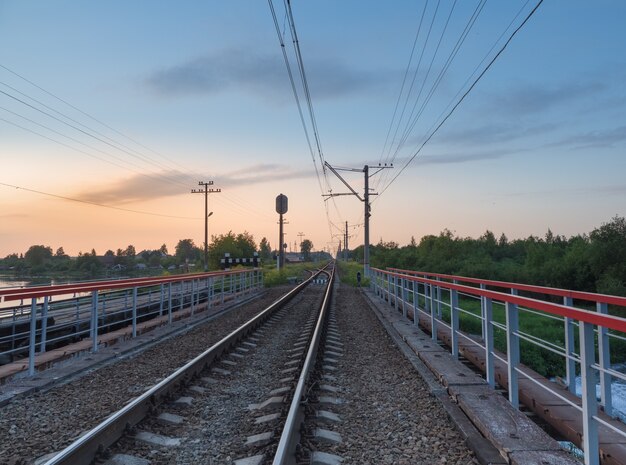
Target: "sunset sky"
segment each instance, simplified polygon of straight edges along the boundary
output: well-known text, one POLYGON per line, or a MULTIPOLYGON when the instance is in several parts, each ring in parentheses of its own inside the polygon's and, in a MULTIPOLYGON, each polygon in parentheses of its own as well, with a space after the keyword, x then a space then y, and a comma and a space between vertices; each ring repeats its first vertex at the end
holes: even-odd
MULTIPOLYGON (((204 197, 190 193, 199 181, 212 180, 223 192, 210 195, 210 234, 249 231, 258 242, 265 235, 275 248, 278 234, 275 198, 281 192, 290 198, 286 240, 292 244, 302 232, 318 250, 329 247, 348 220, 352 247, 363 242, 363 204, 348 195, 324 202, 321 193, 347 191, 329 170, 324 178, 313 140, 319 180, 301 123, 270 9, 266 1, 150 1, 0 0, 0 257, 41 243, 74 254, 94 248, 99 254, 132 244, 137 250, 157 248, 165 242, 172 252, 178 239, 191 238, 200 246, 203 240, 204 197)), ((405 242, 446 228, 461 236, 478 236, 488 229, 512 238, 546 234, 547 229, 566 236, 588 232, 617 215, 626 216, 626 1, 545 1, 449 119, 406 168, 402 170, 433 129, 534 7, 537 1, 362 1, 292 0, 292 8, 324 157, 332 165, 355 168, 393 161, 394 167, 371 178, 371 185, 379 194, 372 206, 371 240, 405 242), (465 40, 457 42, 468 24, 472 24, 465 40)), ((308 117, 283 3, 273 2, 298 89, 304 117, 308 117)), ((348 181, 362 194, 363 174, 345 173, 348 181)))

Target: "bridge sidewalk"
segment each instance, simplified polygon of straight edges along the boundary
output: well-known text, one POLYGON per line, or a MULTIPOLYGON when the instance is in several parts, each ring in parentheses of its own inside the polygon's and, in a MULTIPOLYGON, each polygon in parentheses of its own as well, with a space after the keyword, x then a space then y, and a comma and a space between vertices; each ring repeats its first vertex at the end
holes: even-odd
MULTIPOLYGON (((499 451, 499 457, 477 455, 481 462, 494 464, 505 463, 531 465, 542 465, 559 464, 572 465, 581 463, 568 453, 562 450, 559 444, 523 413, 511 406, 503 396, 489 387, 483 378, 459 361, 454 359, 449 352, 437 343, 427 334, 384 301, 368 290, 363 290, 364 294, 390 334, 398 344, 405 344, 419 359, 440 385, 431 386, 431 392, 444 401, 451 401, 456 404, 462 413, 452 417, 461 430, 468 428, 462 424, 468 422, 499 451)), ((473 449, 472 442, 481 443, 470 436, 467 441, 473 449)))

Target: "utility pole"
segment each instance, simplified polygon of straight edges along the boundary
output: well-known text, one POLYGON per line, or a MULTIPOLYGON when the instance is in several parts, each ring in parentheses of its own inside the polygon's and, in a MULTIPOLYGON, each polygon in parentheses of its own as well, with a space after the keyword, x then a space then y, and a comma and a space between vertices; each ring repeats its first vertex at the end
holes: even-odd
POLYGON ((300 247, 302 243, 302 237, 304 237, 304 233, 300 232, 296 235, 299 237, 300 241, 300 247))
POLYGON ((384 169, 393 168, 393 165, 377 165, 373 173, 369 173, 369 166, 365 165, 363 169, 349 168, 335 168, 325 161, 325 166, 329 168, 343 183, 351 192, 345 193, 335 193, 325 194, 324 197, 331 198, 329 197, 348 195, 355 195, 360 201, 364 202, 364 223, 365 228, 364 235, 364 276, 368 278, 370 265, 369 260, 369 219, 371 215, 371 208, 369 199, 371 195, 379 195, 375 193, 370 193, 369 184, 369 178, 380 172, 384 169), (364 172, 364 195, 362 198, 337 171, 364 172))
POLYGON ((212 186, 214 183, 213 181, 203 182, 201 181, 197 184, 204 187, 204 189, 192 189, 190 193, 200 193, 205 195, 205 213, 204 217, 205 221, 204 248, 204 272, 208 271, 208 219, 214 212, 208 212, 208 195, 211 193, 220 193, 222 189, 209 189, 208 186, 212 186))
POLYGON ((345 225, 345 229, 344 248, 344 261, 348 262, 347 261, 348 259, 347 253, 348 247, 348 223, 346 220, 345 225))

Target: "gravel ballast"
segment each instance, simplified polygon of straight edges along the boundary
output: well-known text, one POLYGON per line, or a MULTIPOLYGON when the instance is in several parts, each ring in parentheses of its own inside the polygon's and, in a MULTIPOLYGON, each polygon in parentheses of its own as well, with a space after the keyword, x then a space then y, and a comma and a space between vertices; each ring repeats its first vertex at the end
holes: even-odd
POLYGON ((83 433, 96 425, 110 414, 181 366, 261 311, 290 288, 281 286, 269 290, 263 297, 240 308, 234 309, 184 334, 166 340, 130 358, 85 374, 74 381, 53 388, 45 392, 19 398, 0 408, 0 464, 27 465, 35 459, 48 453, 61 450, 83 433))
MULTIPOLYGON (((336 380, 330 383, 339 390, 332 395, 343 401, 338 405, 316 407, 337 413, 342 421, 338 423, 317 424, 312 418, 307 421, 307 430, 312 431, 317 427, 322 427, 340 434, 343 443, 333 445, 314 438, 309 439, 310 449, 334 454, 343 458, 343 464, 377 465, 384 464, 412 465, 417 464, 478 464, 474 456, 438 401, 430 394, 427 386, 412 366, 399 351, 357 289, 340 284, 335 295, 333 312, 343 348, 343 356, 337 357, 336 370, 331 371, 336 380)), ((329 394, 317 392, 318 397, 329 394)))

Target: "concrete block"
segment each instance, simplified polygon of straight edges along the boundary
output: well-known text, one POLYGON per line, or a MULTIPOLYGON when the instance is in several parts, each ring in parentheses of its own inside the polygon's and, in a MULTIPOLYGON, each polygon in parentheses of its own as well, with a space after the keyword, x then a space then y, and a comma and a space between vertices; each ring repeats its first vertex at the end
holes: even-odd
POLYGON ((337 381, 337 378, 335 376, 328 374, 324 374, 322 377, 323 380, 327 382, 333 382, 337 381))
POLYGON ((257 404, 249 404, 248 409, 251 410, 262 410, 268 408, 273 408, 280 407, 284 401, 284 397, 280 396, 274 396, 261 403, 257 404))
POLYGON ((238 359, 242 359, 246 357, 245 356, 239 353, 234 352, 229 354, 228 355, 228 356, 233 357, 238 359))
POLYGON ((257 347, 257 344, 247 341, 245 341, 241 344, 250 348, 254 348, 257 347))
POLYGON ((153 446, 175 447, 181 445, 181 438, 173 438, 155 434, 143 431, 140 432, 135 435, 135 438, 137 441, 144 442, 153 446))
POLYGON ((259 424, 268 422, 273 421, 280 418, 280 413, 272 413, 274 414, 270 414, 259 417, 255 419, 255 424, 259 424))
POLYGON ((231 374, 231 371, 219 368, 220 367, 213 367, 211 370, 212 373, 221 374, 219 375, 227 376, 231 374))
POLYGON ((325 410, 320 410, 316 411, 316 419, 319 421, 332 423, 336 423, 341 422, 341 420, 339 416, 333 412, 332 412, 325 410))
POLYGON ((279 372, 282 374, 288 374, 293 373, 299 370, 298 369, 297 367, 293 367, 291 368, 284 369, 279 372))
POLYGON ((248 353, 250 349, 239 346, 235 350, 242 353, 248 353))
POLYGON ((328 392, 335 393, 339 392, 339 388, 335 387, 331 385, 326 384, 322 384, 321 386, 320 384, 320 390, 328 392))
POLYGON ((268 432, 266 432, 250 436, 247 437, 245 444, 245 446, 252 447, 262 446, 267 444, 271 441, 273 434, 272 430, 268 432))
POLYGON ((287 393, 288 392, 291 390, 291 387, 283 387, 272 390, 270 393, 270 396, 276 396, 287 393))
POLYGON ((184 419, 181 416, 164 412, 157 417, 158 421, 164 424, 173 425, 181 425, 184 419))
POLYGON ((323 366, 323 370, 326 371, 332 372, 337 370, 338 369, 334 366, 326 364, 326 365, 323 366))
POLYGON ((336 359, 331 357, 324 357, 324 363, 336 364, 340 361, 336 359))
POLYGON ((219 381, 213 378, 207 377, 202 377, 201 380, 203 383, 208 384, 218 384, 219 382, 219 381))
POLYGON ((288 376, 279 380, 280 383, 282 384, 286 383, 290 383, 294 380, 294 376, 288 376))
POLYGON ((146 459, 125 454, 116 454, 104 463, 104 465, 150 465, 150 461, 146 459))
POLYGON ((231 360, 225 359, 224 360, 220 360, 220 363, 225 365, 230 366, 232 367, 237 366, 237 362, 231 360))
POLYGON ((338 465, 342 463, 343 459, 342 457, 336 455, 323 452, 319 451, 312 451, 310 465, 338 465))
POLYGON ((195 386, 190 386, 188 389, 189 391, 200 394, 205 394, 208 390, 205 388, 200 386, 194 385, 195 386))
POLYGON ((345 402, 341 399, 336 397, 328 396, 320 396, 318 400, 320 404, 339 405, 343 404, 345 402))
POLYGON ((191 397, 186 396, 182 396, 177 399, 173 402, 175 406, 179 406, 186 407, 191 406, 194 399, 191 397))
POLYGON ((314 431, 314 435, 317 440, 333 444, 338 444, 342 443, 342 439, 340 434, 326 429, 320 428, 316 428, 314 431))
POLYGON ((257 456, 253 456, 240 459, 234 461, 234 465, 260 465, 262 464, 264 459, 264 455, 255 455, 257 456))
POLYGON ((339 352, 335 350, 326 350, 324 354, 325 354, 325 356, 335 357, 333 358, 342 357, 343 355, 343 351, 339 352))
POLYGON ((296 365, 298 365, 300 362, 300 358, 292 360, 291 360, 285 363, 284 366, 289 367, 296 365))

